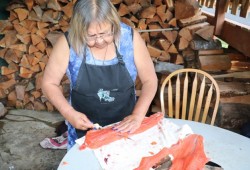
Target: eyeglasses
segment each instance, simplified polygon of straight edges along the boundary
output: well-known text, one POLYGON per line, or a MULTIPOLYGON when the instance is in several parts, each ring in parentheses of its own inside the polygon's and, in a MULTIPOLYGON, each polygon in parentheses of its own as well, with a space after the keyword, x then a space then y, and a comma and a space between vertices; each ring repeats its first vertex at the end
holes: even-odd
POLYGON ((103 38, 101 39, 105 40, 103 39, 108 38, 114 35, 114 32, 110 32, 108 33, 104 33, 93 35, 87 35, 87 41, 90 42, 97 42, 95 41, 99 38, 103 38))

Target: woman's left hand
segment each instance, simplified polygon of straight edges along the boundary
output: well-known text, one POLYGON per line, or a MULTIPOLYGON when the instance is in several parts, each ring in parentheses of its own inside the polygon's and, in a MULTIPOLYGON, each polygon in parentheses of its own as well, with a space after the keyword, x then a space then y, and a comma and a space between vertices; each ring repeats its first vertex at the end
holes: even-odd
POLYGON ((127 133, 132 133, 139 128, 144 118, 145 117, 134 115, 130 115, 126 117, 120 122, 121 123, 115 125, 113 128, 115 130, 122 133, 129 132, 127 133))

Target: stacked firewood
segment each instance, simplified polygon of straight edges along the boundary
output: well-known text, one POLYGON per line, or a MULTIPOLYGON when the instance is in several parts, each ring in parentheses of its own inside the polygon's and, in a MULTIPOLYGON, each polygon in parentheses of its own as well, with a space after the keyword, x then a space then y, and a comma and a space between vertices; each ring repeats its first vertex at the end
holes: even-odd
MULTIPOLYGON (((33 110, 43 110, 54 111, 55 109, 52 105, 43 95, 41 89, 41 83, 43 72, 54 44, 57 39, 57 37, 67 30, 72 13, 72 8, 75 2, 76 1, 60 0, 52 0, 48 1, 40 0, 25 0, 24 2, 20 1, 12 1, 8 6, 6 10, 10 13, 9 19, 0 21, 0 33, 4 34, 4 38, 0 40, 0 55, 8 64, 8 66, 1 66, 0 97, 1 102, 8 108, 23 108, 33 110)), ((66 77, 62 80, 61 87, 66 97, 68 95, 69 83, 66 77)))
MULTIPOLYGON (((55 109, 52 105, 43 95, 41 89, 41 83, 43 72, 54 44, 57 39, 63 32, 67 31, 69 22, 72 14, 73 6, 76 0, 28 0, 20 1, 14 0, 6 7, 10 14, 8 20, 0 20, 0 34, 4 34, 4 38, 0 40, 0 57, 4 59, 9 65, 1 67, 0 89, 0 101, 8 108, 21 108, 35 110, 43 110, 54 111, 55 109)), ((156 0, 152 1, 148 0, 111 0, 115 6, 123 22, 138 30, 145 41, 153 61, 160 62, 171 63, 177 65, 184 65, 186 61, 194 60, 196 52, 208 48, 212 50, 221 48, 213 39, 213 27, 206 22, 207 17, 201 14, 198 3, 196 0, 160 0, 156 0)), ((66 76, 62 79, 61 88, 67 98, 69 94, 69 82, 66 76)), ((141 88, 138 80, 137 89, 141 88)), ((187 65, 187 67, 193 67, 193 65, 187 65)), ((200 62, 202 67, 204 62, 200 62)))

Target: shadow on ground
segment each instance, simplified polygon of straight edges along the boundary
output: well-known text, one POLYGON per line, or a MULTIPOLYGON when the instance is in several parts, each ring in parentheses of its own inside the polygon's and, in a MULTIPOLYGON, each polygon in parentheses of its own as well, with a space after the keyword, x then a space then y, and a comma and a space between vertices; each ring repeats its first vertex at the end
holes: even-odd
POLYGON ((58 165, 59 165, 61 160, 66 153, 66 150, 57 150, 43 149, 39 144, 44 138, 48 137, 52 137, 56 136, 55 131, 55 127, 63 121, 63 117, 59 113, 41 112, 26 110, 12 110, 8 112, 5 118, 0 120, 0 170, 8 170, 12 168, 8 168, 13 165, 15 170, 30 170, 28 169, 50 170, 57 169, 58 165))

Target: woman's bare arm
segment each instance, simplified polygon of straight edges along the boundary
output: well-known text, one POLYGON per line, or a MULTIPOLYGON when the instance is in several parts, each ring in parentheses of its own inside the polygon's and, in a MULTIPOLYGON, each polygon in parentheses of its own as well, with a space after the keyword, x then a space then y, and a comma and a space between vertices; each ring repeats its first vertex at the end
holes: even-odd
POLYGON ((93 126, 92 124, 84 114, 75 111, 64 96, 59 86, 68 66, 69 60, 69 47, 65 36, 63 34, 57 41, 55 45, 54 46, 45 69, 42 84, 42 88, 43 92, 46 97, 57 109, 65 118, 67 120, 76 128, 84 130, 93 126))
POLYGON ((139 128, 142 121, 145 116, 152 101, 156 93, 158 80, 155 71, 154 66, 147 48, 144 41, 141 37, 139 33, 136 31, 134 31, 134 57, 135 63, 138 73, 138 75, 141 81, 142 85, 141 93, 133 111, 131 115, 131 116, 126 117, 116 128, 121 131, 123 132, 128 131, 132 132, 139 128))

